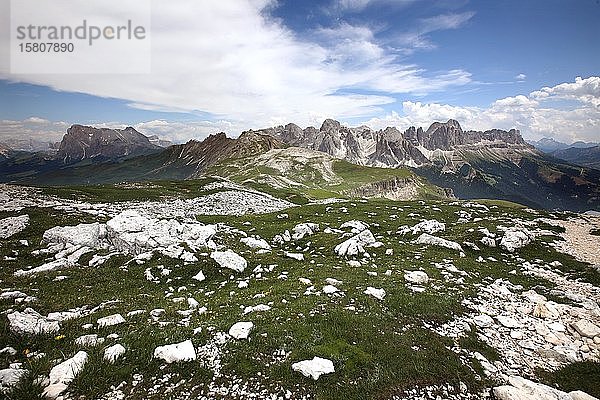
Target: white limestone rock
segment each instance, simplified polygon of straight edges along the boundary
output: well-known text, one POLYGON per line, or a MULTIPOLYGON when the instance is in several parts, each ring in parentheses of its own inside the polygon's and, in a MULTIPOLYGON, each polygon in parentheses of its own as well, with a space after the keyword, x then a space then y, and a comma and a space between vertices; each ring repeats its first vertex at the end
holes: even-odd
POLYGON ((421 271, 405 271, 404 275, 404 279, 409 282, 415 284, 423 285, 428 283, 429 279, 428 275, 425 272, 421 271))
POLYGON ((295 226, 292 230, 293 231, 292 235, 292 239, 297 240, 303 239, 305 236, 309 236, 314 234, 315 232, 319 231, 319 225, 315 223, 300 223, 295 226))
POLYGON ((201 282, 205 280, 205 275, 204 275, 202 270, 200 270, 196 275, 191 278, 200 282, 201 282))
POLYGON ((583 319, 571 324, 572 327, 582 336, 587 337, 592 339, 597 336, 600 336, 600 328, 594 324, 586 320, 583 319))
POLYGON ((445 231, 446 227, 444 223, 441 223, 436 220, 425 220, 413 226, 411 230, 413 235, 420 233, 424 233, 433 234, 438 232, 445 231))
POLYGON ((337 245, 334 249, 335 253, 342 257, 362 255, 366 252, 365 247, 371 246, 378 243, 370 230, 366 229, 356 235, 337 245))
POLYGON ((79 337, 75 339, 75 344, 79 346, 89 347, 93 347, 101 344, 104 343, 105 339, 101 337, 100 336, 99 338, 97 334, 91 334, 87 335, 84 335, 79 337))
POLYGON ((334 363, 330 360, 318 357, 315 357, 311 360, 306 360, 302 361, 292 364, 292 370, 300 373, 306 377, 310 377, 315 380, 319 379, 320 376, 326 374, 335 373, 334 363))
POLYGON ((84 351, 80 351, 69 359, 57 365, 51 369, 49 377, 49 386, 45 387, 44 394, 46 397, 54 399, 67 389, 68 385, 76 378, 83 369, 88 359, 88 354, 84 351))
POLYGON ((289 252, 285 251, 284 254, 286 257, 294 259, 298 261, 304 261, 304 254, 302 253, 297 253, 289 252))
POLYGON ((43 235, 43 241, 47 243, 59 243, 70 244, 80 246, 85 246, 91 248, 102 248, 108 246, 104 239, 106 236, 106 225, 99 223, 93 223, 91 224, 81 224, 74 226, 68 226, 62 227, 58 226, 45 231, 43 235))
POLYGON ((219 251, 211 252, 210 257, 218 263, 221 267, 231 269, 237 272, 243 272, 247 266, 247 261, 236 253, 231 250, 227 250, 223 252, 219 251))
POLYGON ((596 399, 590 396, 585 393, 580 391, 567 393, 542 384, 533 382, 524 378, 516 376, 512 376, 508 378, 508 385, 496 387, 492 390, 495 396, 498 400, 576 400, 580 399, 583 400, 596 399))
POLYGON ((243 314, 245 315, 254 312, 262 312, 271 310, 271 306, 263 304, 259 304, 255 306, 248 306, 244 308, 243 314))
POLYGON ((368 229, 369 225, 368 224, 358 220, 353 220, 345 222, 340 226, 340 229, 351 228, 351 232, 357 234, 367 229, 368 229))
POLYGON ((126 321, 122 316, 121 314, 115 314, 108 316, 105 317, 97 319, 97 323, 100 328, 105 327, 117 325, 126 322, 126 321))
POLYGON ((8 368, 0 370, 0 394, 4 393, 5 394, 11 391, 20 381, 23 378, 27 375, 27 370, 19 368, 8 368))
POLYGON ((370 295, 374 297, 379 300, 383 300, 386 295, 386 291, 382 288, 378 289, 373 287, 367 287, 365 291, 364 290, 364 294, 370 295))
POLYGON ((120 344, 116 344, 114 345, 106 348, 104 351, 103 360, 111 364, 115 363, 126 351, 125 347, 120 344))
POLYGON ((271 250, 271 247, 267 241, 261 238, 246 237, 240 239, 240 242, 244 244, 253 249, 266 250, 271 250))
POLYGON ((254 329, 254 324, 251 322, 238 322, 231 326, 228 332, 230 336, 238 340, 243 339, 247 339, 250 333, 254 329))
POLYGON ((11 331, 21 334, 28 334, 32 335, 43 334, 50 334, 59 331, 60 325, 58 321, 47 319, 49 318, 43 316, 31 308, 27 308, 22 312, 16 311, 7 315, 9 322, 11 331))
POLYGON ((28 226, 29 222, 29 215, 22 215, 15 217, 8 217, 0 220, 0 239, 6 239, 24 230, 28 226))
POLYGON ((494 239, 486 236, 481 239, 480 242, 486 246, 491 247, 496 247, 496 243, 494 239))
POLYGON ((484 328, 492 326, 494 322, 493 318, 486 314, 481 314, 474 317, 473 318, 473 322, 479 327, 484 328))
POLYGON ((534 236, 530 231, 524 228, 519 228, 513 227, 505 230, 504 235, 501 240, 500 247, 510 252, 514 252, 514 251, 527 245, 531 242, 534 236))
POLYGON ((338 288, 332 285, 325 285, 322 290, 324 294, 332 294, 338 292, 339 290, 338 288))
POLYGON ((461 245, 456 242, 433 236, 426 233, 422 233, 417 239, 415 243, 420 244, 425 244, 443 247, 458 251, 463 252, 461 245))
POLYGON ((180 343, 179 343, 162 346, 155 348, 154 353, 154 358, 159 358, 163 360, 168 363, 187 361, 191 361, 196 360, 196 353, 193 345, 190 339, 180 343))

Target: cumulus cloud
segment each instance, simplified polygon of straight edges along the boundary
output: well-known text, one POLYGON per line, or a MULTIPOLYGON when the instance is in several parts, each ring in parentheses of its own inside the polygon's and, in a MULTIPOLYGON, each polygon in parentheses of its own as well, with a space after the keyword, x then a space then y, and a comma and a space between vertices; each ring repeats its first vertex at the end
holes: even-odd
POLYGON ((370 119, 366 124, 379 128, 386 126, 397 126, 404 129, 410 126, 421 126, 426 129, 433 121, 459 120, 464 129, 486 130, 494 128, 507 129, 515 128, 520 130, 525 138, 536 139, 543 137, 552 137, 558 140, 569 143, 579 140, 596 141, 600 140, 600 92, 598 88, 600 77, 590 77, 586 79, 576 78, 575 82, 565 83, 535 91, 526 96, 520 95, 496 100, 488 108, 454 106, 445 104, 413 102, 409 101, 403 102, 401 112, 395 111, 383 117, 370 119), (575 101, 575 106, 569 108, 557 106, 555 100, 567 99, 575 101))

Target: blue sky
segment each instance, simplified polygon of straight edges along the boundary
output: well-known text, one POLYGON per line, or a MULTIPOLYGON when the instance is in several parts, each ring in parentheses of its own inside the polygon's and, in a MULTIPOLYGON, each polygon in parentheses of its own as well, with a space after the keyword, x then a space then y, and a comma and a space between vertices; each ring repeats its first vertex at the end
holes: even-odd
POLYGON ((0 142, 3 136, 28 135, 38 138, 59 138, 68 124, 81 123, 103 126, 132 125, 144 132, 182 141, 222 130, 235 137, 243 130, 288 122, 318 126, 324 118, 336 118, 350 125, 366 123, 378 129, 391 124, 405 130, 409 125, 428 126, 432 121, 456 118, 468 129, 519 128, 530 139, 546 136, 569 142, 575 140, 600 140, 600 53, 597 42, 600 37, 600 2, 596 0, 492 1, 344 0, 317 1, 230 0, 226 5, 181 0, 167 2, 153 1, 152 73, 139 75, 13 75, 4 66, 0 68, 0 142))

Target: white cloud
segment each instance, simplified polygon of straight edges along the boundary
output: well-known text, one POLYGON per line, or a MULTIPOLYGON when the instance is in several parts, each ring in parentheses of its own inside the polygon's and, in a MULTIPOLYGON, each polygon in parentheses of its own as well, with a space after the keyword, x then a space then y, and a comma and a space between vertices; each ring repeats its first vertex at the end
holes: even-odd
POLYGON ((343 13, 347 12, 354 13, 360 12, 366 9, 367 7, 375 5, 383 5, 392 6, 396 8, 404 7, 411 4, 415 2, 415 0, 334 0, 328 9, 330 12, 337 13, 343 13))
POLYGON ((593 76, 585 79, 578 76, 574 82, 560 84, 553 87, 545 87, 537 91, 531 93, 531 97, 538 99, 548 99, 552 98, 557 99, 561 99, 574 100, 590 104, 596 107, 600 107, 600 77, 593 76))
MULTIPOLYGON (((0 71, 0 78, 49 86, 57 90, 85 93, 102 97, 124 99, 137 108, 207 112, 218 120, 241 121, 249 128, 262 127, 275 120, 292 120, 302 124, 312 123, 315 115, 333 116, 340 119, 370 116, 394 100, 386 95, 348 95, 348 88, 389 93, 405 93, 422 94, 471 82, 467 71, 441 71, 434 74, 415 66, 402 64, 374 39, 369 28, 344 25, 332 30, 322 30, 321 34, 340 39, 322 43, 300 39, 278 21, 269 18, 264 11, 274 3, 267 0, 235 0, 203 2, 192 0, 182 0, 175 2, 153 1, 152 42, 152 73, 134 75, 88 74, 13 75, 0 71)), ((455 26, 454 22, 438 22, 433 25, 455 26)), ((127 60, 106 60, 106 62, 127 62, 127 60)))
POLYGON ((430 41, 427 35, 440 30, 456 29, 460 27, 470 20, 476 13, 470 12, 443 14, 427 18, 420 19, 415 28, 398 36, 395 41, 401 46, 404 47, 403 52, 409 54, 418 49, 423 50, 432 49, 436 47, 434 43, 430 41))
POLYGON ((527 78, 526 74, 520 73, 514 77, 518 81, 523 81, 527 78))
POLYGON ((458 120, 464 129, 485 130, 494 128, 507 129, 515 128, 520 130, 524 137, 534 139, 548 136, 567 143, 579 140, 592 141, 600 141, 600 106, 600 93, 598 89, 599 76, 585 79, 577 78, 574 83, 566 83, 532 92, 528 96, 520 95, 500 99, 491 104, 488 108, 455 106, 435 103, 426 104, 408 101, 402 103, 402 112, 392 112, 384 117, 370 119, 366 124, 378 128, 394 126, 404 129, 410 126, 422 126, 425 130, 434 121, 458 120), (576 101, 576 106, 569 108, 560 108, 551 102, 558 99, 567 99, 576 101))
POLYGON ((61 140, 67 129, 70 125, 62 121, 51 121, 37 117, 30 117, 24 120, 0 120, 0 142, 11 142, 15 140, 31 140, 43 142, 56 142, 61 140))

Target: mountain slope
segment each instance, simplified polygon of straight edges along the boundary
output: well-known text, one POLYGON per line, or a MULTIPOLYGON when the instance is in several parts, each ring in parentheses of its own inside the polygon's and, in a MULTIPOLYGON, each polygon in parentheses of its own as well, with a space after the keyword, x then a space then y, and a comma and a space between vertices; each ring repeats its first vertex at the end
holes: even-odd
POLYGON ((378 197, 399 200, 405 200, 419 198, 438 198, 450 196, 451 192, 445 191, 430 184, 406 168, 391 169, 362 166, 332 157, 322 152, 296 147, 290 147, 283 149, 274 149, 257 156, 226 160, 205 171, 212 176, 219 176, 269 192, 273 190, 295 192, 311 198, 320 198, 341 196, 362 197, 378 197))
POLYGON ((569 162, 574 164, 597 169, 600 169, 600 146, 594 146, 596 147, 580 148, 573 147, 566 149, 558 150, 551 153, 552 156, 569 162))
POLYGON ((34 166, 28 168, 23 163, 9 167, 6 162, 0 164, 0 172, 5 181, 14 181, 46 185, 65 185, 111 183, 126 181, 163 180, 179 180, 193 178, 201 175, 209 167, 224 159, 244 157, 262 153, 271 149, 284 146, 281 142, 269 136, 254 134, 245 134, 236 139, 227 138, 224 132, 210 136, 201 142, 192 140, 185 144, 172 146, 160 152, 111 162, 95 163, 93 159, 87 159, 71 165, 64 165, 61 161, 50 159, 48 168, 40 168, 39 156, 28 162, 34 166), (22 173, 23 169, 28 170, 27 174, 22 173))

